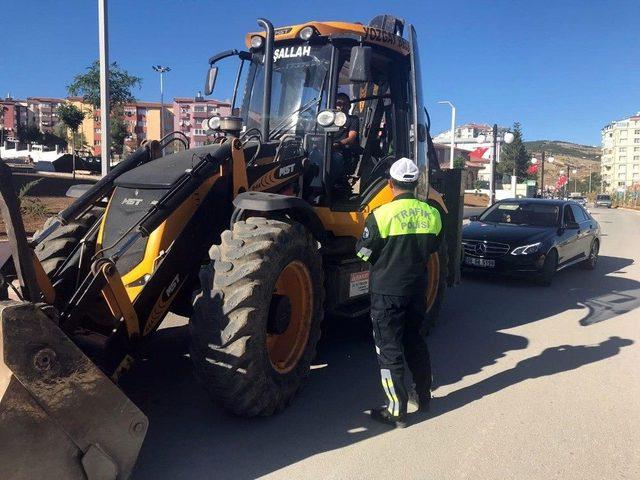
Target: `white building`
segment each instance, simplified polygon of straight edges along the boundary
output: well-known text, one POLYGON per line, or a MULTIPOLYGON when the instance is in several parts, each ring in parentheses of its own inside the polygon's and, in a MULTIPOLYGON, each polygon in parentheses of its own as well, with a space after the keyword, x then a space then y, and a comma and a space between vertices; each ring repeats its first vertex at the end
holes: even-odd
MULTIPOLYGON (((491 162, 493 155, 493 126, 488 124, 479 124, 472 123, 456 126, 454 140, 455 148, 471 152, 481 153, 480 157, 488 162, 479 170, 478 175, 479 180, 489 181, 492 173, 491 166, 491 162)), ((449 129, 437 135, 433 139, 434 143, 446 144, 450 144, 451 140, 451 130, 449 129)), ((509 129, 505 127, 498 126, 498 137, 500 140, 509 129)), ((497 159, 499 162, 500 154, 500 143, 498 143, 497 159)))
POLYGON ((640 111, 636 115, 610 123, 601 130, 602 140, 602 152, 601 171, 603 186, 603 191, 612 192, 616 191, 623 192, 633 185, 640 185, 640 111))

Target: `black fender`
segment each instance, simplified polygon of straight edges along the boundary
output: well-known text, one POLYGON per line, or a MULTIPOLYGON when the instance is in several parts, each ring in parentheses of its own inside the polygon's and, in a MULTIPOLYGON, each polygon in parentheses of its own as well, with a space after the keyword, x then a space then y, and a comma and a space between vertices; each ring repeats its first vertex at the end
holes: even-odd
POLYGON ((326 239, 326 231, 320 219, 311 205, 303 199, 297 197, 271 193, 249 191, 238 194, 233 201, 235 209, 231 219, 231 224, 235 223, 243 211, 275 212, 285 214, 294 220, 306 226, 317 240, 321 242, 326 239))

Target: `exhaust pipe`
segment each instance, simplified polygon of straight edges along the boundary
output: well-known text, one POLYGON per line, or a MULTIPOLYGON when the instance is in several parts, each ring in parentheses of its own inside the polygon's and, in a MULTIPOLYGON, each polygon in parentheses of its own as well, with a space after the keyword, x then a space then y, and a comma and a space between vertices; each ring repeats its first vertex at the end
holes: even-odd
POLYGON ((264 53, 264 84, 262 116, 262 129, 261 133, 263 142, 269 142, 269 127, 271 103, 272 80, 273 60, 274 38, 274 28, 272 24, 269 20, 260 17, 257 21, 258 25, 264 29, 266 33, 266 39, 264 53))

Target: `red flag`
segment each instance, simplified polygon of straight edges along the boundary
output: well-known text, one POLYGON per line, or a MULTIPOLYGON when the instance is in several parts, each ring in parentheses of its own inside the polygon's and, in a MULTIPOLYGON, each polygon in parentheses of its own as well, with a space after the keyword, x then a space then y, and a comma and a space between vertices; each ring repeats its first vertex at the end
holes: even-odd
POLYGON ((537 174, 538 170, 538 166, 537 164, 533 164, 528 167, 527 173, 530 174, 537 174))

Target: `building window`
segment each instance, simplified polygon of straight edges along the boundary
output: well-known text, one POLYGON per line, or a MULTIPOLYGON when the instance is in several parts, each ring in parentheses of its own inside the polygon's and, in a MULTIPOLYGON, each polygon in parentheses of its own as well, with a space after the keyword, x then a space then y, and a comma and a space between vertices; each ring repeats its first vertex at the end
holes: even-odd
POLYGON ((204 135, 204 130, 200 128, 199 130, 197 127, 194 131, 194 134, 197 135, 204 135))
POLYGON ((147 122, 145 121, 138 121, 137 124, 137 126, 141 127, 145 127, 147 124, 147 122))
POLYGON ((203 142, 201 141, 196 141, 198 142, 193 142, 195 143, 195 147, 201 147, 203 146, 203 142))
POLYGON ((635 138, 634 141, 635 144, 640 144, 640 138, 635 138))
POLYGON ((635 131, 634 129, 634 134, 636 135, 640 135, 640 129, 636 129, 635 131))
POLYGON ((618 186, 620 187, 624 187, 625 186, 625 182, 618 182, 618 186))
POLYGON ((94 131, 96 134, 100 134, 101 133, 101 129, 100 128, 96 128, 95 130, 94 128, 94 131))
POLYGON ((205 107, 203 106, 195 106, 194 108, 194 112, 203 112, 205 111, 205 107))
POLYGON ((99 140, 95 140, 94 143, 95 146, 99 146, 101 145, 101 141, 99 140))
POLYGON ((619 147, 619 152, 621 153, 626 152, 626 147, 619 147))
POLYGON ((634 161, 636 161, 640 160, 640 155, 634 155, 633 158, 634 161))
POLYGON ((618 159, 619 163, 625 163, 627 159, 627 157, 625 156, 620 156, 618 159))
POLYGON ((619 173, 618 175, 618 179, 621 180, 625 180, 626 176, 626 173, 619 173))

